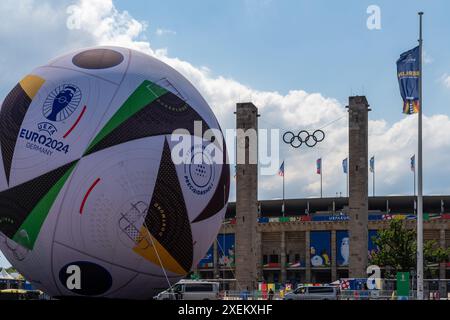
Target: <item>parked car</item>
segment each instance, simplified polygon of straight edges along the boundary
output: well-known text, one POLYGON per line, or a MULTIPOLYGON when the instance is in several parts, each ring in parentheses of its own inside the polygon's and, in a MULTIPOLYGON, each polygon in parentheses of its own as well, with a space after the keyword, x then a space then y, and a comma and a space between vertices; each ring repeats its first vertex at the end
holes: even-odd
POLYGON ((196 280, 181 280, 170 288, 160 293, 153 298, 156 300, 218 300, 219 296, 219 283, 215 282, 211 282, 196 280))
POLYGON ((293 291, 288 293, 284 295, 284 300, 337 300, 338 298, 339 288, 332 286, 301 286, 293 291))

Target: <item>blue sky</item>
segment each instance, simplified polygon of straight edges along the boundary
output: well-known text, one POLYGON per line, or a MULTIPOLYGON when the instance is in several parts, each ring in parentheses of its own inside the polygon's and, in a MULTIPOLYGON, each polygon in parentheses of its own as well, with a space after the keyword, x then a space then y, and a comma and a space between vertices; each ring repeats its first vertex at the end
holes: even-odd
MULTIPOLYGON (((372 109, 369 126, 369 152, 377 157, 377 194, 411 194, 413 190, 409 159, 416 149, 416 117, 404 117, 401 112, 402 104, 397 83, 395 62, 401 53, 417 45, 418 29, 417 11, 424 10, 424 47, 428 62, 424 66, 424 104, 426 117, 424 121, 424 194, 450 194, 450 186, 445 178, 450 176, 450 123, 448 107, 450 98, 450 43, 448 36, 450 29, 450 2, 442 0, 365 1, 233 0, 222 1, 202 0, 181 1, 75 0, 1 0, 0 8, 0 41, 2 48, 0 55, 0 100, 25 75, 35 67, 44 64, 57 55, 80 47, 107 44, 126 46, 156 56, 182 73, 197 87, 211 106, 223 128, 234 128, 234 103, 250 98, 260 109, 262 127, 275 127, 281 130, 319 127, 346 114, 344 107, 349 95, 366 94, 372 109), (367 7, 373 4, 381 8, 381 30, 367 30, 367 7), (80 9, 76 17, 81 21, 79 30, 67 28, 68 8, 73 5, 80 9), (167 52, 157 53, 163 47, 167 52)), ((347 128, 344 121, 327 128, 327 139, 320 147, 295 151, 280 145, 280 158, 286 160, 286 197, 316 197, 320 189, 319 179, 315 171, 315 160, 322 156, 324 165, 324 196, 333 196, 339 191, 345 193, 345 177, 342 173, 341 162, 347 155, 347 128)), ((275 175, 259 177, 259 199, 272 199, 281 197, 281 178, 275 175)), ((230 199, 234 199, 234 179, 230 199)), ((0 266, 6 263, 0 255, 0 266)))
POLYGON ((334 97, 344 103, 350 94, 367 94, 373 110, 371 118, 383 118, 391 123, 404 117, 400 112, 401 104, 396 77, 395 62, 400 53, 415 46, 418 38, 418 11, 424 10, 424 50, 433 62, 424 65, 424 105, 426 114, 443 113, 448 114, 450 91, 438 82, 444 73, 450 70, 450 43, 448 39, 450 2, 442 0, 374 1, 314 1, 280 0, 264 1, 250 0, 212 1, 204 0, 182 1, 132 1, 118 0, 115 7, 128 11, 135 19, 149 21, 148 29, 145 33, 151 40, 153 47, 167 47, 170 54, 197 65, 207 66, 217 74, 231 77, 259 90, 276 90, 284 94, 294 88, 301 88, 309 92, 319 92, 326 96, 334 97), (366 26, 367 15, 366 10, 373 3, 381 8, 381 30, 369 30, 366 26), (175 31, 177 35, 155 36, 153 33, 157 27, 175 31))
MULTIPOLYGON (((369 152, 376 155, 379 194, 407 194, 411 192, 409 158, 416 150, 416 123, 401 113, 402 103, 397 83, 395 62, 401 53, 417 45, 418 31, 418 11, 424 11, 424 48, 427 62, 424 66, 424 112, 426 116, 424 135, 426 140, 424 160, 425 192, 431 194, 450 193, 450 187, 441 177, 450 175, 450 123, 448 107, 450 96, 450 43, 448 39, 450 2, 443 0, 354 1, 244 0, 213 1, 209 0, 180 1, 176 0, 155 1, 99 0, 26 0, 19 7, 14 0, 0 1, 0 18, 9 23, 0 25, 0 43, 4 44, 0 58, 0 99, 26 74, 36 66, 44 64, 57 55, 80 47, 104 44, 127 46, 156 56, 182 73, 197 87, 211 106, 223 128, 234 128, 234 103, 244 100, 253 100, 261 110, 260 127, 276 127, 281 130, 315 128, 345 115, 345 106, 349 95, 365 94, 372 108, 369 127, 369 152), (368 5, 378 5, 381 11, 381 30, 369 30, 366 25, 368 5), (80 29, 67 28, 68 8, 74 5, 79 8, 80 29), (165 53, 157 54, 157 49, 167 49, 165 53)), ((347 134, 345 121, 328 128, 326 143, 312 150, 300 150, 296 153, 285 146, 280 147, 280 159, 286 159, 288 197, 315 196, 320 188, 314 172, 315 159, 322 156, 327 173, 324 182, 329 195, 346 189, 341 170, 341 160, 347 156, 347 134), (299 180, 303 183, 301 190, 297 186, 299 180), (302 164, 294 169, 291 164, 302 164)), ((261 198, 279 197, 272 184, 279 184, 275 177, 261 177, 261 198)))
MULTIPOLYGON (((156 56, 182 73, 197 87, 211 106, 223 128, 233 128, 235 121, 233 114, 236 102, 251 100, 261 109, 260 127, 276 127, 282 131, 317 127, 346 115, 344 107, 350 95, 365 94, 371 106, 369 129, 369 152, 376 155, 379 194, 406 194, 411 193, 409 159, 416 150, 416 117, 408 117, 401 114, 402 104, 397 82, 395 62, 401 53, 417 45, 418 31, 418 11, 424 11, 424 48, 427 62, 424 66, 424 114, 430 118, 424 120, 425 153, 424 157, 425 193, 434 194, 450 193, 450 187, 441 177, 450 175, 450 123, 448 107, 450 96, 450 43, 448 39, 450 2, 443 0, 354 1, 246 0, 139 1, 117 0, 26 0, 19 7, 14 0, 0 1, 0 17, 9 23, 0 25, 0 43, 4 44, 0 58, 0 99, 26 74, 36 66, 44 64, 57 55, 80 47, 104 44, 127 46, 156 56), (381 11, 381 30, 369 30, 366 25, 368 5, 378 5, 381 11), (80 29, 71 29, 66 26, 70 15, 67 10, 71 5, 79 8, 80 29), (165 53, 157 54, 157 49, 166 49, 165 53)), ((279 158, 286 160, 287 193, 289 197, 316 196, 320 188, 314 169, 316 157, 324 160, 325 188, 329 196, 346 189, 340 162, 347 156, 347 129, 344 121, 327 128, 327 140, 321 147, 295 152, 282 145, 279 158)), ((275 177, 261 177, 260 198, 279 198, 278 182, 275 177)))

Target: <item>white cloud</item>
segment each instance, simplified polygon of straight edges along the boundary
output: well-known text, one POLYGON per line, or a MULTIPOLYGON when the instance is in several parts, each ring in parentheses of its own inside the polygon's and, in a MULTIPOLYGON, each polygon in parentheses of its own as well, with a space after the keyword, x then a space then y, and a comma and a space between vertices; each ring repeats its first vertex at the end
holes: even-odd
MULTIPOLYGON (((259 124, 260 128, 281 128, 281 133, 288 129, 315 129, 339 118, 343 118, 324 129, 327 135, 325 141, 311 149, 301 148, 295 150, 281 143, 281 158, 286 160, 286 197, 303 197, 318 196, 320 188, 319 177, 315 172, 315 159, 323 157, 324 196, 333 196, 338 192, 345 194, 345 176, 342 172, 341 161, 348 155, 346 110, 343 103, 319 93, 310 93, 300 89, 291 90, 286 95, 275 91, 263 91, 252 88, 234 79, 214 74, 210 69, 193 65, 183 59, 171 56, 166 49, 153 48, 145 37, 146 23, 136 20, 127 12, 117 10, 111 0, 84 0, 63 3, 48 0, 36 2, 31 0, 23 1, 17 7, 17 1, 6 0, 0 3, 0 19, 11 22, 0 28, 0 42, 8 44, 2 54, 5 72, 0 77, 0 85, 7 83, 9 87, 36 64, 43 63, 58 54, 76 47, 99 44, 111 44, 129 47, 157 57, 179 71, 194 84, 210 104, 224 129, 235 127, 234 111, 236 102, 253 101, 258 108, 261 115, 259 124), (79 29, 69 30, 66 26, 67 6, 72 4, 78 6, 73 18, 79 19, 79 29)), ((369 152, 376 155, 377 194, 403 194, 412 192, 412 177, 409 168, 409 157, 416 151, 416 116, 411 116, 391 125, 383 120, 371 120, 369 126, 369 152)), ((424 117, 424 149, 425 191, 429 193, 450 193, 450 187, 441 177, 450 175, 450 119, 444 115, 424 117)), ((259 197, 265 199, 281 197, 281 178, 275 175, 260 178, 259 197)), ((448 74, 442 82, 450 87, 450 78, 448 74)))
POLYGON ((156 33, 155 31, 156 35, 160 36, 167 35, 176 35, 176 32, 172 30, 169 29, 157 28, 156 33))

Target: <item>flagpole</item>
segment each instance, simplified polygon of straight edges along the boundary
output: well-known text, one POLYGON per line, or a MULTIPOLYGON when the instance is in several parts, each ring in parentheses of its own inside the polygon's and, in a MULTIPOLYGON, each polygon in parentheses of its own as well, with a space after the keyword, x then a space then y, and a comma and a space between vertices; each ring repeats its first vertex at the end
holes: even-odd
POLYGON ((423 300, 423 250, 423 192, 422 157, 422 117, 423 111, 422 88, 422 56, 423 52, 422 25, 422 20, 423 12, 418 12, 420 24, 419 33, 419 57, 420 61, 419 68, 419 104, 418 127, 418 184, 417 207, 417 300, 423 300))
POLYGON ((413 180, 414 186, 414 198, 416 195, 416 171, 415 166, 414 164, 413 172, 414 182, 413 180))
POLYGON ((372 172, 373 178, 373 197, 375 197, 375 157, 374 159, 374 163, 372 172))
POLYGON ((320 183, 321 189, 320 196, 322 199, 323 195, 322 182, 323 182, 322 178, 323 166, 323 162, 321 157, 320 159, 320 183))
POLYGON ((284 218, 285 214, 285 163, 283 160, 283 178, 282 176, 283 180, 283 210, 282 214, 284 218))
POLYGON ((346 172, 347 170, 346 175, 347 181, 346 185, 347 193, 347 199, 349 196, 349 175, 348 171, 349 173, 348 166, 348 159, 347 162, 347 168, 346 172))
POLYGON ((373 197, 375 197, 375 169, 374 167, 373 178, 373 197))

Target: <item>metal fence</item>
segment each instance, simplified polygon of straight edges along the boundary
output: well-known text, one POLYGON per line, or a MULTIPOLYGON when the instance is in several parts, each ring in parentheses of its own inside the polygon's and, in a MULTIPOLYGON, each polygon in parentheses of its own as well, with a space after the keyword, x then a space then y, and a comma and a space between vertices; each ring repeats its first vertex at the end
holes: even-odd
MULTIPOLYGON (((415 300, 417 296, 416 291, 416 285, 414 281, 411 281, 410 286, 411 289, 408 297, 398 297, 396 290, 396 279, 382 279, 382 289, 378 290, 339 290, 337 298, 340 300, 397 300, 402 299, 415 300)), ((424 300, 450 300, 450 279, 424 279, 424 300)), ((222 291, 220 295, 221 299, 226 300, 269 300, 269 295, 267 292, 257 291, 248 292, 242 291, 222 291)), ((284 294, 279 290, 275 290, 272 299, 277 300, 283 299, 284 294)), ((308 299, 321 299, 320 295, 313 297, 308 297, 308 299)))
MULTIPOLYGON (((224 300, 269 300, 269 296, 268 293, 264 293, 261 291, 254 291, 250 292, 242 291, 244 292, 234 291, 223 291, 220 295, 221 299, 224 300)), ((280 295, 280 291, 275 291, 272 297, 273 300, 280 300, 282 299, 282 295, 280 295)))

